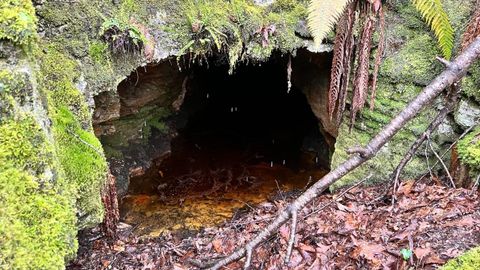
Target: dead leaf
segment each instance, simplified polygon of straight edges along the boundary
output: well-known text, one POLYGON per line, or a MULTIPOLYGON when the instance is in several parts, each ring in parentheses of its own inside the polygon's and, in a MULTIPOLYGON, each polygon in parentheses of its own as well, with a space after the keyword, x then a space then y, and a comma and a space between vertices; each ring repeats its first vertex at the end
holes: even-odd
POLYGON ((470 215, 469 216, 465 216, 458 220, 455 220, 447 222, 445 224, 446 227, 470 227, 475 225, 479 223, 479 221, 475 219, 470 215))
POLYGON ((281 236, 283 239, 287 240, 289 239, 289 235, 290 231, 288 226, 286 225, 284 225, 280 227, 279 232, 281 236))
POLYGON ((353 254, 355 258, 360 258, 362 257, 370 261, 373 265, 377 266, 381 264, 381 260, 379 259, 378 255, 382 254, 385 249, 382 245, 378 244, 374 244, 365 242, 357 242, 357 246, 354 251, 353 254))
POLYGON ((214 250, 218 253, 222 253, 223 251, 223 244, 221 240, 220 239, 216 239, 212 241, 212 243, 214 250))
POLYGON ((432 250, 432 249, 428 247, 426 248, 415 248, 414 251, 415 256, 420 260, 421 260, 431 254, 432 250))
POLYGON ((312 246, 301 243, 299 243, 298 248, 305 251, 314 253, 315 251, 316 253, 316 249, 312 246))
POLYGON ((405 181, 401 183, 400 187, 398 189, 398 193, 404 193, 402 194, 406 195, 410 194, 414 185, 415 181, 413 180, 408 180, 410 181, 405 181))

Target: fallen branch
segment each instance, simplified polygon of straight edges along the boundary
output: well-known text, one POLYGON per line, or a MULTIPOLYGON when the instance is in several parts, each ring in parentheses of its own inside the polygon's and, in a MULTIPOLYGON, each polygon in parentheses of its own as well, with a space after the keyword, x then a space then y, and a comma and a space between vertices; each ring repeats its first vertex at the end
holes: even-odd
POLYGON ((480 55, 480 36, 461 54, 438 76, 412 101, 408 104, 406 108, 386 126, 364 147, 366 153, 363 157, 359 155, 354 155, 326 175, 309 188, 285 209, 281 211, 275 219, 249 242, 243 247, 237 250, 225 258, 216 262, 210 269, 219 269, 246 256, 245 268, 249 267, 251 262, 253 250, 262 242, 277 231, 278 228, 284 224, 292 217, 294 212, 297 212, 332 184, 370 159, 379 151, 381 147, 391 139, 405 124, 419 113, 424 107, 432 102, 444 89, 464 76, 467 70, 480 55))
MULTIPOLYGON (((437 115, 427 128, 416 140, 411 146, 408 152, 404 156, 392 174, 390 180, 393 185, 392 200, 392 205, 395 204, 397 187, 399 186, 399 177, 404 168, 413 157, 418 150, 418 149, 424 142, 438 127, 443 121, 450 112, 453 111, 454 107, 457 102, 458 98, 458 91, 455 86, 452 86, 451 94, 447 100, 445 106, 437 115)), ((391 186, 391 185, 387 189, 387 193, 391 186)))

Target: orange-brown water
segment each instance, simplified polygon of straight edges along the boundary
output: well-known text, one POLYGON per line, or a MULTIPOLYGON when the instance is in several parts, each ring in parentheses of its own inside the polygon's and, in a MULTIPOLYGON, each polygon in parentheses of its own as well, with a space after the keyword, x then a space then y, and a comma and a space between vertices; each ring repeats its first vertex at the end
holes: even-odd
MULTIPOLYGON (((142 235, 157 236, 167 231, 176 230, 193 230, 216 225, 231 218, 238 209, 260 203, 267 200, 273 195, 287 191, 304 189, 308 183, 320 178, 328 171, 315 163, 314 157, 306 153, 302 153, 295 158, 296 162, 287 159, 271 161, 268 157, 263 156, 258 153, 236 147, 228 142, 218 141, 216 137, 214 141, 202 141, 202 145, 209 145, 208 149, 193 143, 186 143, 180 139, 174 147, 174 153, 160 164, 151 168, 146 177, 132 179, 129 189, 129 194, 123 198, 121 205, 122 221, 135 226, 135 234, 142 235), (295 162, 295 166, 290 165, 295 162)), ((257 150, 262 147, 256 146, 257 150)))

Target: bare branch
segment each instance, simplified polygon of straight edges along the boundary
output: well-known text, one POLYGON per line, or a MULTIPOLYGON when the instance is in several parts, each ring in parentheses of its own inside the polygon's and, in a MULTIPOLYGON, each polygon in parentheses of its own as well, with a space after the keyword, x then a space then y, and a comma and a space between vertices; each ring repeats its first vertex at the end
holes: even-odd
POLYGON ((289 263, 295 240, 296 231, 297 221, 297 210, 295 209, 293 209, 291 215, 291 225, 290 236, 288 244, 287 251, 285 259, 285 265, 287 265, 289 263))
POLYGON ((451 62, 441 57, 437 56, 436 55, 436 59, 440 62, 446 67, 449 68, 451 64, 451 62))
POLYGON ((433 153, 441 164, 446 172, 449 179, 451 183, 453 188, 456 188, 455 184, 451 175, 449 171, 447 166, 445 164, 442 159, 434 149, 431 143, 431 141, 429 137, 427 137, 428 141, 428 143, 433 153))
POLYGON ((277 231, 277 229, 288 221, 291 216, 290 209, 301 209, 335 182, 367 161, 372 157, 401 129, 426 106, 432 102, 445 88, 457 81, 464 76, 467 70, 480 55, 480 37, 477 37, 471 45, 454 60, 448 68, 439 75, 412 101, 408 104, 404 110, 400 113, 373 138, 365 148, 370 150, 371 154, 366 157, 362 157, 358 155, 352 156, 333 170, 327 174, 308 189, 294 201, 291 204, 287 209, 279 212, 278 216, 249 242, 246 244, 246 248, 241 248, 236 251, 227 257, 217 262, 211 269, 219 269, 226 265, 243 257, 248 252, 247 260, 250 264, 252 250, 262 242, 277 231))

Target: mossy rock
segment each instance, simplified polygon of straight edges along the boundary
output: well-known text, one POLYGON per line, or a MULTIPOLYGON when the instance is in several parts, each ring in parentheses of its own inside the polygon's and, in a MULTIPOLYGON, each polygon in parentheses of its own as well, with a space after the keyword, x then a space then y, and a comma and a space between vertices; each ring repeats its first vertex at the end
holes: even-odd
POLYGON ((475 270, 480 269, 480 247, 476 247, 468 251, 456 258, 448 261, 445 265, 440 268, 440 270, 475 270))
POLYGON ((91 227, 103 220, 103 208, 100 196, 102 187, 106 177, 107 165, 100 142, 95 136, 91 124, 91 115, 82 93, 74 86, 79 75, 77 63, 63 53, 51 47, 40 59, 39 84, 42 92, 46 94, 48 103, 48 114, 52 121, 53 136, 57 157, 67 180, 76 187, 77 209, 79 220, 79 228, 91 227))
POLYGON ((37 38, 37 19, 35 15, 35 11, 31 0, 4 0, 0 2, 0 40, 9 40, 16 44, 21 46, 24 48, 29 48, 37 38))
POLYGON ((471 168, 477 171, 480 171, 480 127, 478 127, 472 131, 466 136, 458 142, 457 148, 459 157, 462 162, 467 165, 471 168))
POLYGON ((441 55, 440 52, 436 46, 435 41, 429 33, 416 33, 418 34, 415 38, 408 40, 401 50, 387 57, 382 64, 379 75, 390 78, 392 82, 403 83, 413 83, 421 85, 426 85, 442 70, 442 66, 438 63, 434 61, 437 55, 441 55))
POLYGON ((77 229, 74 205, 74 195, 70 186, 61 175, 54 175, 58 164, 56 164, 52 145, 47 141, 42 129, 36 124, 36 120, 30 115, 19 116, 15 119, 4 121, 0 127, 0 202, 2 206, 0 210, 0 269, 63 269, 65 258, 71 258, 76 254, 77 242, 75 238, 77 229))

